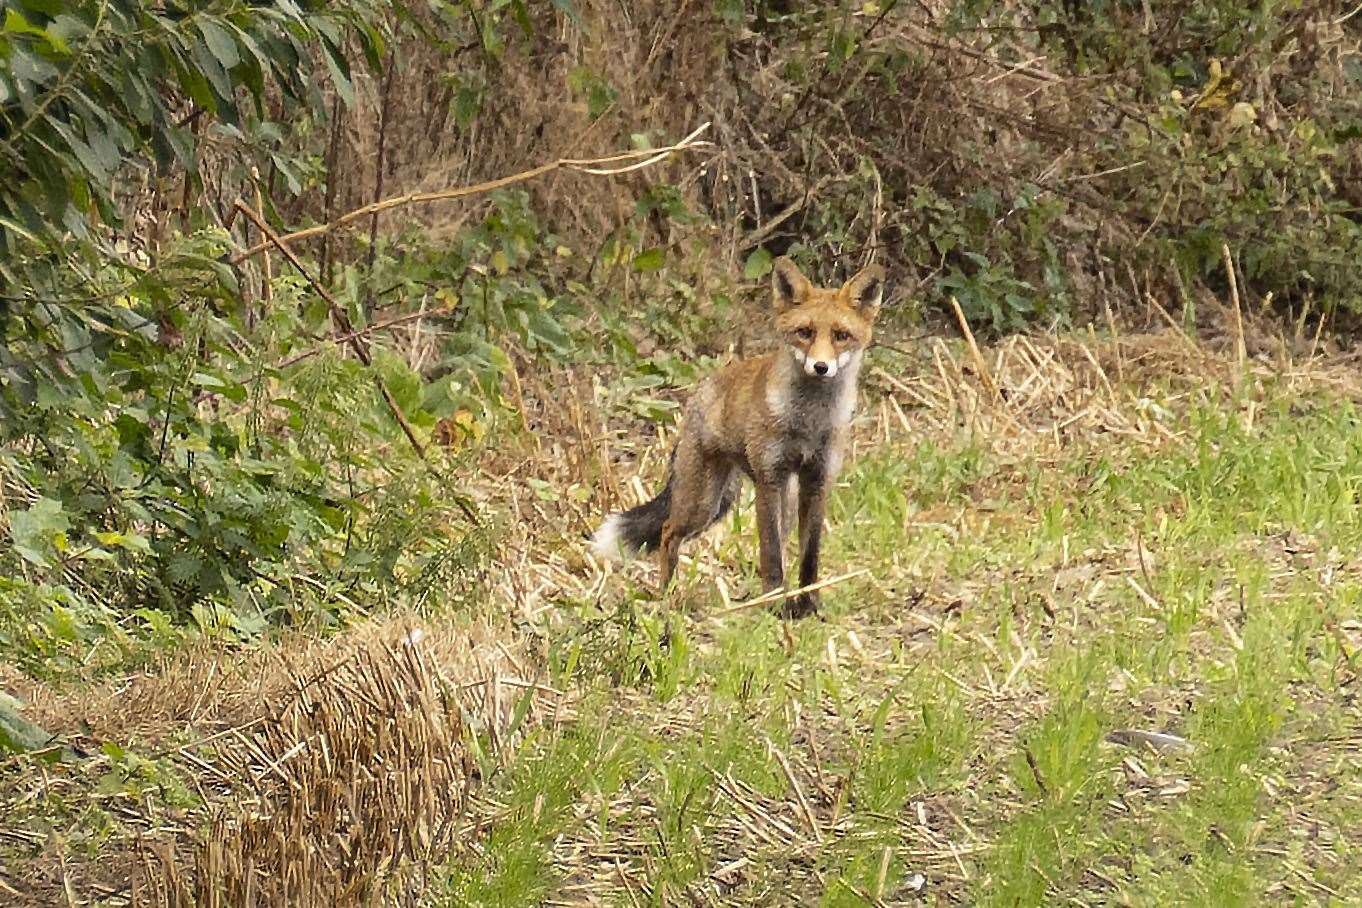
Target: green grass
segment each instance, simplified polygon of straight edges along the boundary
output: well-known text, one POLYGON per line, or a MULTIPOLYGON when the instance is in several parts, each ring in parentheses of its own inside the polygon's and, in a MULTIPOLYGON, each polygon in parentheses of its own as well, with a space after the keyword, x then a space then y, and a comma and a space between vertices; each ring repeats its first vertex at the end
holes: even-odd
POLYGON ((585 692, 576 722, 536 738, 491 788, 513 811, 480 855, 462 859, 450 879, 451 904, 493 905, 594 894, 612 904, 1040 904, 1214 905, 1355 903, 1362 899, 1357 809, 1362 798, 1354 649, 1359 646, 1362 444, 1357 412, 1345 401, 1262 390, 1251 426, 1238 399, 1210 394, 1174 413, 1175 438, 1155 446, 1095 437, 1042 464, 998 456, 977 436, 890 439, 852 462, 830 500, 827 573, 867 566, 873 575, 827 590, 824 619, 788 625, 756 610, 710 620, 719 600, 708 577, 720 570, 735 590, 752 578, 752 517, 740 509, 706 568, 683 576, 679 611, 666 613, 622 577, 603 601, 550 632, 558 685, 585 692), (1172 732, 1193 743, 1191 752, 1138 750, 1106 740, 1115 728, 1172 732))

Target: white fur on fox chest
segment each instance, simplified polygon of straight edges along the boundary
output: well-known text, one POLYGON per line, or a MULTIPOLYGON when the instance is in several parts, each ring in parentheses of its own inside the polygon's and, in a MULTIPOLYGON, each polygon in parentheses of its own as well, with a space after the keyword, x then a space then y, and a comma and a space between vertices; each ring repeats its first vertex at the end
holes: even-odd
POLYGON ((835 377, 819 379, 805 377, 791 355, 778 361, 779 375, 767 385, 766 401, 776 422, 783 430, 781 439, 768 445, 763 454, 764 465, 771 469, 782 462, 811 460, 824 448, 829 446, 827 470, 834 474, 840 465, 840 447, 830 435, 839 433, 849 425, 855 407, 857 378, 862 359, 862 351, 846 351, 839 358, 835 377))

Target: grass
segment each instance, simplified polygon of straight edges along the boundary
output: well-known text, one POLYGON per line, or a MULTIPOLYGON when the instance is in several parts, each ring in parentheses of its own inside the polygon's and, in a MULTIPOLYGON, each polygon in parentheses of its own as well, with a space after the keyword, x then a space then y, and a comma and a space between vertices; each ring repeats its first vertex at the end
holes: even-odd
MULTIPOLYGON (((1361 714, 1356 692, 1362 634, 1362 523, 1356 503, 1362 476, 1357 389, 1347 363, 1258 370, 1237 383, 1232 364, 1204 352, 1193 362, 1176 342, 1138 337, 1081 350, 1057 337, 1042 376, 1032 340, 985 352, 1010 400, 991 403, 946 347, 922 368, 872 357, 854 453, 830 500, 824 574, 868 571, 825 590, 822 617, 786 624, 764 609, 726 609, 758 591, 750 493, 721 528, 689 549, 666 607, 653 598, 654 567, 646 561, 605 573, 583 557, 582 531, 627 493, 636 462, 653 481, 666 458, 653 425, 612 407, 606 432, 588 426, 594 390, 526 375, 525 395, 544 432, 491 439, 515 470, 478 487, 504 527, 488 616, 498 632, 465 654, 463 621, 424 612, 442 674, 474 692, 477 776, 459 846, 429 877, 427 905, 1143 905, 1354 904, 1362 901, 1361 714), (1191 744, 1158 751, 1128 743, 1130 732, 1167 732, 1191 744), (1100 371, 1114 359, 1124 364, 1125 385, 1100 371), (628 453, 612 466, 594 452, 628 453)), ((105 717, 99 738, 132 742, 98 758, 104 781, 89 790, 67 773, 54 786, 34 763, 0 862, 39 849, 50 831, 67 849, 50 891, 85 882, 77 862, 107 865, 136 803, 158 805, 145 819, 152 827, 195 807, 208 750, 177 758, 176 746, 257 714, 250 674, 225 671, 238 656, 219 654, 137 680, 123 721, 118 684, 82 704, 80 692, 45 700, 48 718, 67 708, 105 717), (178 706, 187 692, 215 723, 189 732, 178 706), (224 672, 236 679, 212 698, 198 692, 224 672)))
POLYGON ((542 629, 557 657, 555 683, 582 696, 575 721, 523 750, 516 769, 491 784, 496 797, 517 805, 510 850, 489 847, 456 860, 454 878, 480 880, 481 890, 450 884, 445 904, 513 904, 526 889, 492 883, 512 855, 533 851, 536 899, 548 904, 1132 904, 1139 905, 1350 904, 1362 899, 1356 814, 1362 792, 1355 693, 1362 570, 1357 494, 1362 478, 1362 439, 1349 392, 1261 375, 1240 389, 1191 375, 1112 389, 1105 404, 1144 428, 1126 435, 980 427, 983 405, 960 396, 951 420, 885 415, 872 386, 854 457, 832 497, 825 563, 829 574, 866 566, 872 574, 826 591, 823 619, 786 625, 758 610, 713 618, 729 597, 755 592, 750 503, 693 553, 668 613, 650 598, 651 567, 638 565, 594 583, 591 606, 558 612, 542 629), (1153 752, 1108 740, 1117 729, 1173 733, 1192 748, 1153 752), (524 805, 542 797, 541 820, 526 826, 524 805), (564 785, 576 793, 573 817, 564 821, 564 785))

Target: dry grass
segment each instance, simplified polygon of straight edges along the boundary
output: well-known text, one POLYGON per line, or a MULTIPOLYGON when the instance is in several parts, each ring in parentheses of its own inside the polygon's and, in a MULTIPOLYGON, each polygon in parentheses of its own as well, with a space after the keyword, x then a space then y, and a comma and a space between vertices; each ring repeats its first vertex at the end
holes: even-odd
POLYGON ((234 651, 205 647, 178 655, 152 671, 92 691, 27 689, 33 715, 77 746, 100 754, 73 767, 33 764, 15 778, 6 813, 17 821, 32 804, 57 797, 67 804, 88 798, 115 811, 124 829, 95 865, 65 857, 58 846, 5 883, 18 899, 41 905, 69 888, 152 906, 198 905, 411 903, 423 889, 423 875, 471 835, 466 793, 481 773, 493 768, 523 731, 557 715, 561 697, 543 684, 533 661, 504 627, 472 622, 393 621, 369 623, 329 641, 289 636, 273 647, 234 651), (190 779, 196 798, 130 797, 131 791, 91 791, 92 783, 130 771, 119 759, 125 747, 155 755, 168 777, 190 779), (102 748, 105 741, 120 742, 116 753, 102 748))
MULTIPOLYGON (((768 904, 771 891, 905 905, 928 891, 941 903, 969 901, 984 878, 1004 871, 1010 831, 1034 810, 1064 810, 1074 786, 1035 745, 1060 699, 1044 680, 1061 664, 1056 652, 1107 632, 1113 597, 1151 623, 1169 612, 1160 578, 1171 555, 1141 536, 1063 543, 1053 562, 983 558, 962 574, 930 549, 865 551, 834 531, 839 573, 859 571, 833 599, 866 601, 824 622, 769 626, 757 610, 731 609, 750 589, 748 526, 737 537, 726 526, 690 549, 673 602, 707 619, 668 618, 648 602, 652 564, 605 570, 586 555, 582 537, 605 509, 640 499, 663 469, 669 440, 650 423, 623 414, 611 386, 574 373, 521 369, 513 382, 517 425, 499 436, 470 491, 503 520, 491 585, 503 622, 425 622, 414 646, 407 620, 374 621, 325 643, 297 635, 270 647, 231 651, 205 644, 147 672, 80 693, 19 684, 32 716, 93 756, 75 767, 17 766, 5 815, 19 818, 40 803, 94 804, 118 817, 121 830, 89 862, 55 839, 43 850, 18 821, 0 834, 45 853, 0 882, 20 904, 103 897, 149 905, 416 902, 445 861, 494 861, 479 841, 490 831, 538 817, 542 797, 519 809, 506 780, 481 776, 524 754, 516 745, 526 727, 601 729, 603 753, 588 760, 581 784, 640 728, 652 742, 697 742, 695 753, 650 762, 634 753, 618 788, 578 791, 545 848, 555 882, 545 904, 691 900, 711 904, 768 904), (917 789, 901 809, 866 809, 866 760, 893 758, 880 741, 912 739, 918 719, 910 707, 874 717, 902 683, 925 672, 937 680, 918 694, 956 710, 967 744, 951 782, 917 789), (685 639, 691 662, 670 667, 664 642, 641 675, 633 656, 613 664, 607 708, 570 709, 543 674, 555 648, 582 644, 584 658, 613 659, 654 620, 685 639), (95 786, 101 777, 128 775, 128 762, 100 747, 110 740, 154 757, 196 789, 187 801, 95 786), (716 694, 738 654, 755 692, 740 711, 716 694), (813 676, 849 684, 849 703, 808 693, 813 676), (1001 630, 988 613, 1007 588, 1022 590, 1001 630), (1018 753, 1038 795, 1020 790, 1005 761, 1018 753), (830 866, 828 855, 870 856, 866 872, 830 866), (677 874, 679 846, 694 847, 694 874, 677 874), (671 669, 686 672, 664 698, 654 692, 671 669)), ((851 464, 929 444, 948 452, 976 449, 999 467, 972 479, 965 499, 924 500, 895 532, 946 538, 944 552, 1036 533, 1036 517, 1018 509, 1028 469, 1053 470, 1092 456, 1136 465, 1187 448, 1190 411, 1223 409, 1248 429, 1270 401, 1304 397, 1362 401, 1362 386, 1348 357, 1239 359, 1170 330, 1155 334, 1015 337, 978 350, 940 340, 872 356, 851 464)), ((1114 762, 1114 817, 1141 817, 1182 809, 1208 795, 1190 757, 1147 751, 1140 736, 1169 729, 1187 738, 1185 704, 1209 696, 1204 678, 1182 677, 1152 685, 1118 672, 1103 693, 1118 720, 1112 739, 1137 744, 1114 762)), ((1304 848, 1298 867, 1315 880, 1330 852, 1299 837, 1351 796, 1297 761, 1263 772, 1274 788, 1309 799, 1260 842, 1264 849, 1304 848)), ((1342 584, 1362 575, 1362 566, 1297 535, 1236 540, 1265 565, 1276 597, 1305 569, 1342 584)), ((1211 593, 1183 648, 1187 658, 1218 666, 1243 633, 1241 594, 1230 584, 1211 593)), ((1346 654, 1362 646, 1356 622, 1329 616, 1324 635, 1346 654)), ((1127 885, 1130 870, 1094 863, 1088 882, 1104 892, 1127 885)), ((1298 701, 1327 712, 1339 706, 1328 690, 1299 686, 1298 701)), ((571 677, 586 691, 598 682, 593 663, 571 677)), ((1338 767, 1356 743, 1322 745, 1338 767)))
MULTIPOLYGON (((593 564, 579 539, 604 510, 639 500, 659 481, 670 440, 614 408, 612 389, 552 375, 520 378, 521 410, 535 435, 480 490, 485 500, 514 514, 499 589, 549 639, 623 653, 634 622, 685 638, 678 679, 667 681, 666 648, 610 675, 608 704, 581 721, 631 729, 670 756, 641 761, 618 789, 582 791, 561 831, 544 847, 555 872, 550 904, 772 904, 773 893, 852 904, 910 904, 928 892, 940 904, 973 903, 982 886, 1059 873, 1045 888, 1085 899, 1131 891, 1138 870, 1091 860, 1078 884, 1047 865, 1013 865, 1033 814, 1069 818, 1087 788, 1111 798, 1110 827, 1123 831, 1216 807, 1211 753, 1234 744, 1205 738, 1183 747, 1198 705, 1226 696, 1211 679, 1244 648, 1244 589, 1223 577, 1224 550, 1171 547, 1140 529, 1146 519, 1177 521, 1190 503, 1175 496, 1164 511, 1132 511, 1124 536, 1090 539, 1073 530, 1043 559, 1011 551, 1040 532, 1028 482, 1075 502, 1085 491, 1063 485, 1077 463, 1105 460, 1121 471, 1184 456, 1198 444, 1197 414, 1219 413, 1253 439, 1268 410, 1280 421, 1283 401, 1362 401, 1362 386, 1349 356, 1289 357, 1283 350, 1241 361, 1233 344, 1209 345, 1169 329, 1158 333, 1013 337, 970 354, 967 345, 932 340, 905 354, 883 351, 872 357, 851 462, 905 456, 921 445, 981 458, 994 466, 971 481, 960 499, 911 505, 895 540, 940 536, 943 543, 904 550, 872 549, 832 532, 844 558, 831 573, 869 571, 833 597, 845 604, 827 621, 768 627, 758 613, 728 607, 750 589, 750 520, 736 537, 729 524, 691 546, 669 608, 694 611, 694 621, 652 606, 653 564, 639 561, 616 570, 593 564), (1043 748, 1073 731, 1054 718, 1069 708, 1053 677, 1117 627, 1140 647, 1157 647, 1163 623, 1176 620, 1176 578, 1190 572, 1215 584, 1183 639, 1171 645, 1196 671, 1151 679, 1118 669, 1090 694, 1103 708, 1092 781, 1043 748), (900 811, 881 815, 854 802, 865 791, 862 764, 889 742, 921 734, 915 699, 896 689, 930 675, 928 703, 948 704, 965 727, 962 763, 948 785, 918 789, 900 811), (873 853, 884 869, 830 871, 828 855, 873 853), (732 703, 723 675, 747 671, 753 699, 732 703), (768 737, 752 753, 724 736, 732 721, 739 739, 768 737), (998 553, 978 553, 963 572, 950 561, 996 543, 998 553), (810 686, 848 686, 829 701, 810 693, 810 686), (525 494, 531 479, 557 494, 525 494), (881 728, 874 708, 895 702, 881 728)), ((1304 542, 1267 535, 1230 536, 1235 557, 1263 564, 1270 593, 1259 608, 1298 608, 1304 542)), ((1256 767, 1273 794, 1259 824, 1274 833, 1251 853, 1276 874, 1273 853, 1305 827, 1277 811, 1285 786, 1320 793, 1325 783, 1302 761, 1281 769, 1256 767)), ((1330 618, 1319 639, 1338 641, 1343 686, 1355 681, 1356 622, 1330 618)), ((1330 714, 1345 706, 1332 687, 1297 683, 1292 696, 1330 714)), ((1308 846, 1299 871, 1329 887, 1331 849, 1308 846)), ((1331 837, 1353 787, 1316 802, 1331 837)), ((1057 860, 1102 840, 1100 826, 1061 846, 1057 860)), ((1343 584, 1362 564, 1347 557, 1323 572, 1343 584)), ((1299 891, 1300 876, 1274 882, 1281 892, 1299 891)), ((1347 742, 1327 745, 1333 759, 1346 760, 1347 742)))
MULTIPOLYGON (((976 360, 966 346, 934 337, 911 351, 911 357, 880 355, 863 380, 862 416, 857 422, 852 455, 905 439, 952 445, 963 435, 1008 463, 1050 464, 1081 446, 1097 443, 1150 452, 1179 439, 1176 414, 1227 393, 1239 369, 1232 350, 1225 352, 1176 330, 1115 335, 1015 335, 987 347, 976 360)), ((614 569, 593 563, 581 543, 606 511, 647 501, 662 478, 671 442, 652 423, 610 417, 617 397, 606 382, 588 383, 578 373, 550 368, 516 377, 516 402, 528 433, 521 444, 498 444, 479 479, 477 497, 510 515, 496 587, 517 615, 530 619, 551 614, 554 602, 599 600, 614 569), (561 493, 552 498, 524 494, 527 481, 561 493)), ((1258 356, 1246 364, 1259 396, 1306 390, 1362 401, 1362 388, 1351 356, 1286 357, 1278 343, 1276 357, 1258 356)), ((691 545, 688 558, 704 573, 712 572, 723 533, 718 531, 691 545)), ((625 567, 631 578, 650 576, 651 565, 625 567)), ((714 575, 720 597, 727 602, 729 589, 722 576, 714 575)), ((1243 404, 1250 423, 1258 404, 1251 394, 1243 404)), ((668 395, 684 402, 685 392, 668 395)))

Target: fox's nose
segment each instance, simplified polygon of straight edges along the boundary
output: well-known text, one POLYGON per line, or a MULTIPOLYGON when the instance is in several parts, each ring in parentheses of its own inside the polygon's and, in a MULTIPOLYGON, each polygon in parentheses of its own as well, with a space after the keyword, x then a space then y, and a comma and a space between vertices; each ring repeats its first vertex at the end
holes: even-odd
POLYGON ((829 372, 829 367, 828 363, 821 361, 817 361, 813 367, 814 371, 819 375, 825 375, 829 372))

